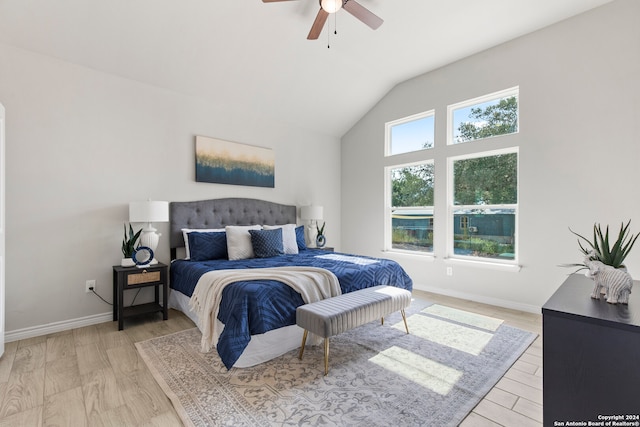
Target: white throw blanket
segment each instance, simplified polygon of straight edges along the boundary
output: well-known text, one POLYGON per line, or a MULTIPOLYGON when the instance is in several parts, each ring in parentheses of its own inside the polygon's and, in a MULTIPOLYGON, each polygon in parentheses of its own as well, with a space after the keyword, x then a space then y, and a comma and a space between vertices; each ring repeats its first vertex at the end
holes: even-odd
POLYGON ((191 309, 197 314, 202 334, 201 347, 201 352, 207 352, 216 345, 224 326, 217 318, 222 297, 222 291, 228 285, 235 282, 254 280, 275 280, 284 283, 300 293, 304 302, 309 303, 340 295, 341 289, 337 277, 331 272, 325 269, 312 267, 297 267, 293 266, 253 269, 217 270, 208 272, 201 276, 195 288, 190 301, 191 309))

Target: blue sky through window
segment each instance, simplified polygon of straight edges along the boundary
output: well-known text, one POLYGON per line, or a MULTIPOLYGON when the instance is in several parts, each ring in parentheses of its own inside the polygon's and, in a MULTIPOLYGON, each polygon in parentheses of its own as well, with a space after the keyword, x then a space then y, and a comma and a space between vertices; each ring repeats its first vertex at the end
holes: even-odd
POLYGON ((434 115, 429 116, 394 125, 391 128, 391 141, 390 154, 392 155, 416 151, 428 148, 433 148, 434 142, 434 115))
POLYGON ((462 123, 474 123, 476 127, 482 127, 488 123, 484 120, 479 120, 471 117, 471 109, 479 108, 484 111, 487 107, 499 104, 504 98, 499 98, 453 110, 452 118, 453 134, 453 143, 463 142, 460 133, 459 128, 462 123))

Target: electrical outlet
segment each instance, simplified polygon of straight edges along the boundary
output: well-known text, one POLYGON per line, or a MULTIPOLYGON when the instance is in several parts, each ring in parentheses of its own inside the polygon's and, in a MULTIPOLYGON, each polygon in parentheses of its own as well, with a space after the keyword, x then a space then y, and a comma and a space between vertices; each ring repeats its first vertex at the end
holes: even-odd
POLYGON ((446 270, 446 274, 447 276, 451 276, 453 275, 453 271, 452 267, 447 267, 446 270))
POLYGON ((91 290, 96 290, 96 280, 94 279, 90 279, 92 280, 87 280, 85 284, 85 291, 88 293, 93 291, 91 290))

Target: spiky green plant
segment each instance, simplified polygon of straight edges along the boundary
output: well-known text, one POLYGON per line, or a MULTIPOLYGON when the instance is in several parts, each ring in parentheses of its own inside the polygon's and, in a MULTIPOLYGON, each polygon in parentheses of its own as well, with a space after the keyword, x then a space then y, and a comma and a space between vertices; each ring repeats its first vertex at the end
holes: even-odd
POLYGON ((320 227, 317 223, 316 226, 317 234, 320 235, 324 235, 324 230, 326 223, 327 222, 323 222, 323 225, 320 227))
POLYGON ((131 258, 135 249, 135 245, 141 233, 142 229, 134 233, 133 227, 129 223, 129 236, 127 236, 127 228, 125 223, 124 228, 124 238, 122 244, 122 253, 125 258, 131 258))
MULTIPOLYGON (((572 233, 578 237, 578 242, 580 249, 585 256, 590 256, 592 260, 598 260, 605 264, 617 268, 624 266, 623 262, 629 253, 640 234, 633 235, 629 233, 629 228, 631 220, 630 219, 626 225, 622 222, 617 239, 613 242, 613 246, 610 246, 609 233, 609 227, 607 226, 603 234, 600 224, 594 224, 593 229, 593 240, 590 240, 579 234, 569 228, 572 233)), ((585 264, 572 264, 572 266, 581 266, 586 269, 585 264)))

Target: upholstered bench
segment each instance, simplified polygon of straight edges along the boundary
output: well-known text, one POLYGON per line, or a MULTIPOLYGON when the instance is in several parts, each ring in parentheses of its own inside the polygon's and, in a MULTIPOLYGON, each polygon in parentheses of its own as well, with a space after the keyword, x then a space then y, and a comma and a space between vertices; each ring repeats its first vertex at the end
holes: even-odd
POLYGON ((305 329, 298 359, 302 359, 308 333, 310 332, 324 338, 324 354, 325 376, 328 372, 329 337, 333 336, 365 324, 380 318, 384 324, 384 316, 397 311, 401 311, 406 331, 409 332, 404 309, 410 305, 411 299, 411 291, 391 286, 382 285, 363 289, 297 307, 296 315, 296 324, 305 329))

